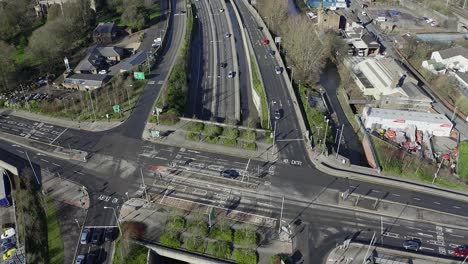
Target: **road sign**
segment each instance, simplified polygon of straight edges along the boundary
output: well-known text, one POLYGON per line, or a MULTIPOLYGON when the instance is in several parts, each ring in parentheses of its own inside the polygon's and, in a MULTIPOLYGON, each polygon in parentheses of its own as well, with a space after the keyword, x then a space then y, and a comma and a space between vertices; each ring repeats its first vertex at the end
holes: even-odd
POLYGON ((160 137, 160 131, 158 130, 151 130, 151 135, 153 138, 157 138, 160 137))
POLYGON ((134 79, 140 80, 144 80, 145 79, 145 75, 144 72, 134 72, 134 79))
POLYGON ((115 113, 119 113, 120 111, 120 106, 119 105, 115 105, 114 104, 113 109, 115 113))

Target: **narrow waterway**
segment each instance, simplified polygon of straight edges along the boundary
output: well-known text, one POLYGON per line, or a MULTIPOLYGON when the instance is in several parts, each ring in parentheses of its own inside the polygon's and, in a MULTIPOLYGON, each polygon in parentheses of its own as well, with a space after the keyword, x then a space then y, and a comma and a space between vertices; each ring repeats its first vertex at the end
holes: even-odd
MULTIPOLYGON (((339 123, 332 124, 331 129, 334 136, 338 135, 334 142, 338 143, 339 135, 339 131, 337 135, 337 129, 341 129, 343 123, 344 127, 342 139, 342 143, 340 147, 339 154, 343 155, 350 159, 351 164, 357 165, 368 166, 368 164, 363 153, 361 141, 360 140, 354 131, 345 114, 339 102, 337 95, 337 89, 340 84, 340 79, 336 65, 329 63, 323 71, 320 77, 320 83, 327 93, 330 105, 331 105, 330 114, 336 114, 339 123)), ((335 144, 335 150, 337 145, 335 144)))

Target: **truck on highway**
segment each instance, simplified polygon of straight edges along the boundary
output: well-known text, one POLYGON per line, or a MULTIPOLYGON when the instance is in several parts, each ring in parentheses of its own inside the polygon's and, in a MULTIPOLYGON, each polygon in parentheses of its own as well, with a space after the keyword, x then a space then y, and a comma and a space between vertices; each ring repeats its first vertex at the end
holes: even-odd
POLYGON ((10 202, 7 193, 7 191, 4 180, 5 176, 4 171, 0 170, 0 206, 5 207, 6 207, 10 206, 10 202))

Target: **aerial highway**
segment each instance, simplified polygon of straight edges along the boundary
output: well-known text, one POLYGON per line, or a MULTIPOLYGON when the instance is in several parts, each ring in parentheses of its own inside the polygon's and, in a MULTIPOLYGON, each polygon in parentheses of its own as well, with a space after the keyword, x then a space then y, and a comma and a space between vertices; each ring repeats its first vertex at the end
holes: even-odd
MULTIPOLYGON (((90 194, 91 204, 84 226, 116 226, 112 210, 103 210, 103 205, 118 209, 128 197, 142 197, 142 186, 147 186, 150 194, 165 192, 164 182, 180 178, 173 174, 159 175, 153 171, 155 167, 190 174, 190 180, 174 181, 179 188, 168 195, 190 199, 276 218, 280 215, 281 201, 285 197, 283 216, 287 223, 292 223, 298 239, 303 239, 301 252, 310 260, 321 260, 319 255, 350 236, 367 243, 375 230, 383 238, 383 245, 400 249, 402 240, 408 237, 417 237, 423 239, 425 254, 444 254, 441 246, 449 256, 454 245, 462 244, 468 235, 465 227, 456 228, 389 217, 369 212, 364 213, 323 203, 337 200, 340 192, 348 191, 362 196, 455 215, 468 216, 468 205, 464 202, 427 193, 412 191, 409 186, 392 187, 328 175, 316 169, 309 160, 298 123, 299 119, 294 110, 283 77, 275 73, 276 60, 268 54, 268 47, 261 44, 264 34, 242 1, 236 1, 242 16, 244 26, 253 42, 254 49, 264 81, 270 109, 282 109, 282 118, 278 120, 271 117, 272 126, 276 132, 276 147, 280 157, 275 161, 251 160, 192 149, 188 147, 163 145, 142 140, 141 136, 154 102, 169 71, 170 66, 175 60, 182 41, 186 21, 185 4, 183 0, 171 0, 173 8, 169 17, 171 23, 167 33, 168 43, 163 47, 160 59, 151 74, 151 78, 129 119, 116 128, 101 132, 90 132, 29 120, 11 115, 0 115, 0 132, 18 136, 21 142, 28 140, 24 147, 10 141, 0 140, 0 155, 17 164, 27 164, 25 151, 29 152, 34 166, 49 169, 84 185, 90 194), (87 151, 91 155, 87 162, 65 161, 56 156, 43 157, 50 149, 51 145, 87 151), (223 169, 234 169, 241 174, 235 179, 226 179, 218 175, 223 169), (443 247, 437 237, 438 233, 443 233, 443 247)), ((97 248, 80 246, 78 252, 94 251, 109 252, 109 243, 97 248)), ((204 2, 201 10, 208 5, 204 2)), ((203 47, 208 43, 203 39, 203 47)))

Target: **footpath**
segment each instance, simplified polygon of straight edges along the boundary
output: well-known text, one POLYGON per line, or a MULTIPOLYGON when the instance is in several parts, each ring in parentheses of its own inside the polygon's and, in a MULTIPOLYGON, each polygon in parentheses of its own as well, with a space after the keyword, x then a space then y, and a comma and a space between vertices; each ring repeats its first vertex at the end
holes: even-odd
POLYGON ((452 260, 418 254, 407 251, 396 250, 374 246, 370 247, 367 245, 355 243, 351 243, 347 246, 345 245, 341 245, 333 249, 326 258, 325 264, 335 264, 339 263, 354 264, 373 263, 410 264, 459 264, 464 260, 452 260))

